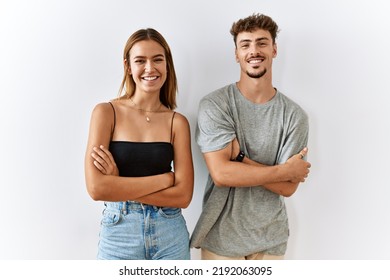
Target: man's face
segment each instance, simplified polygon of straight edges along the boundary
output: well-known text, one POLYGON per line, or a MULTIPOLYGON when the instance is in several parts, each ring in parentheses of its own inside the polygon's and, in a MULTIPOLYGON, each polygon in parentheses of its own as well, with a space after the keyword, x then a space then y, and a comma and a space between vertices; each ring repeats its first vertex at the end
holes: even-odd
POLYGON ((240 65, 241 71, 247 75, 252 78, 260 78, 264 76, 267 72, 271 73, 272 67, 272 61, 274 57, 276 57, 277 52, 277 48, 276 44, 273 44, 271 35, 268 31, 261 29, 257 29, 251 32, 242 32, 237 35, 236 46, 236 60, 240 65))

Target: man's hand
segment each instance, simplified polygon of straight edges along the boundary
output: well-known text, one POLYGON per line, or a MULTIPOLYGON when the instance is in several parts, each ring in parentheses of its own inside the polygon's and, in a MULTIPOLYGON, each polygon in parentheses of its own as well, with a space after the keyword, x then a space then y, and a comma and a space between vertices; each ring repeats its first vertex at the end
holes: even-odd
POLYGON ((302 151, 288 159, 286 163, 285 162, 284 166, 290 170, 288 172, 290 179, 288 180, 294 183, 304 182, 307 177, 309 173, 309 169, 311 166, 311 164, 303 159, 307 155, 308 149, 304 148, 302 151))

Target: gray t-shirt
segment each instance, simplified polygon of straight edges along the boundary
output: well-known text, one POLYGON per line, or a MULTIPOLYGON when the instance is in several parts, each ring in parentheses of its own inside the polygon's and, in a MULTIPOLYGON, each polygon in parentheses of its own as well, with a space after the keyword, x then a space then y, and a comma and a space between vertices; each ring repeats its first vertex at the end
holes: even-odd
MULTIPOLYGON (((224 148, 237 136, 241 148, 249 158, 266 165, 275 165, 284 163, 293 155, 299 152, 307 145, 308 135, 308 118, 306 113, 294 102, 278 91, 272 99, 264 104, 255 104, 244 97, 234 83, 217 90, 204 97, 200 102, 198 116, 198 123, 195 136, 202 153, 213 152, 224 148)), ((191 238, 191 247, 204 248, 217 254, 230 257, 244 256, 259 252, 274 255, 285 255, 289 232, 287 215, 283 197, 260 186, 246 187, 216 187, 213 181, 209 175, 204 195, 202 212, 191 238)))

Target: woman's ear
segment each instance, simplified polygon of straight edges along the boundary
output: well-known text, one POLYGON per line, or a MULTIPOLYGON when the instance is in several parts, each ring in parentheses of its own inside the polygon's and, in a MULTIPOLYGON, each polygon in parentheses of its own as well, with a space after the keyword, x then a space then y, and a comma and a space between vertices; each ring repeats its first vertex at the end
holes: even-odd
POLYGON ((131 75, 131 69, 129 64, 127 60, 128 59, 124 59, 124 68, 127 69, 128 74, 131 75))

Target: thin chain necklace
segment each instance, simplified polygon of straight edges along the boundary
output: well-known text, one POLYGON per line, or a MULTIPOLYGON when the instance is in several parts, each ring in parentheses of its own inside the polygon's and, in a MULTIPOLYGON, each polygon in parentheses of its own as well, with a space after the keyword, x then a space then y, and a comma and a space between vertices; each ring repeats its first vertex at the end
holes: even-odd
POLYGON ((162 105, 161 101, 159 105, 157 108, 158 109, 152 110, 146 110, 142 108, 141 108, 134 102, 132 98, 130 98, 130 101, 135 108, 136 109, 140 111, 144 112, 146 121, 149 122, 151 122, 151 120, 148 114, 148 113, 152 113, 159 112, 162 105))

